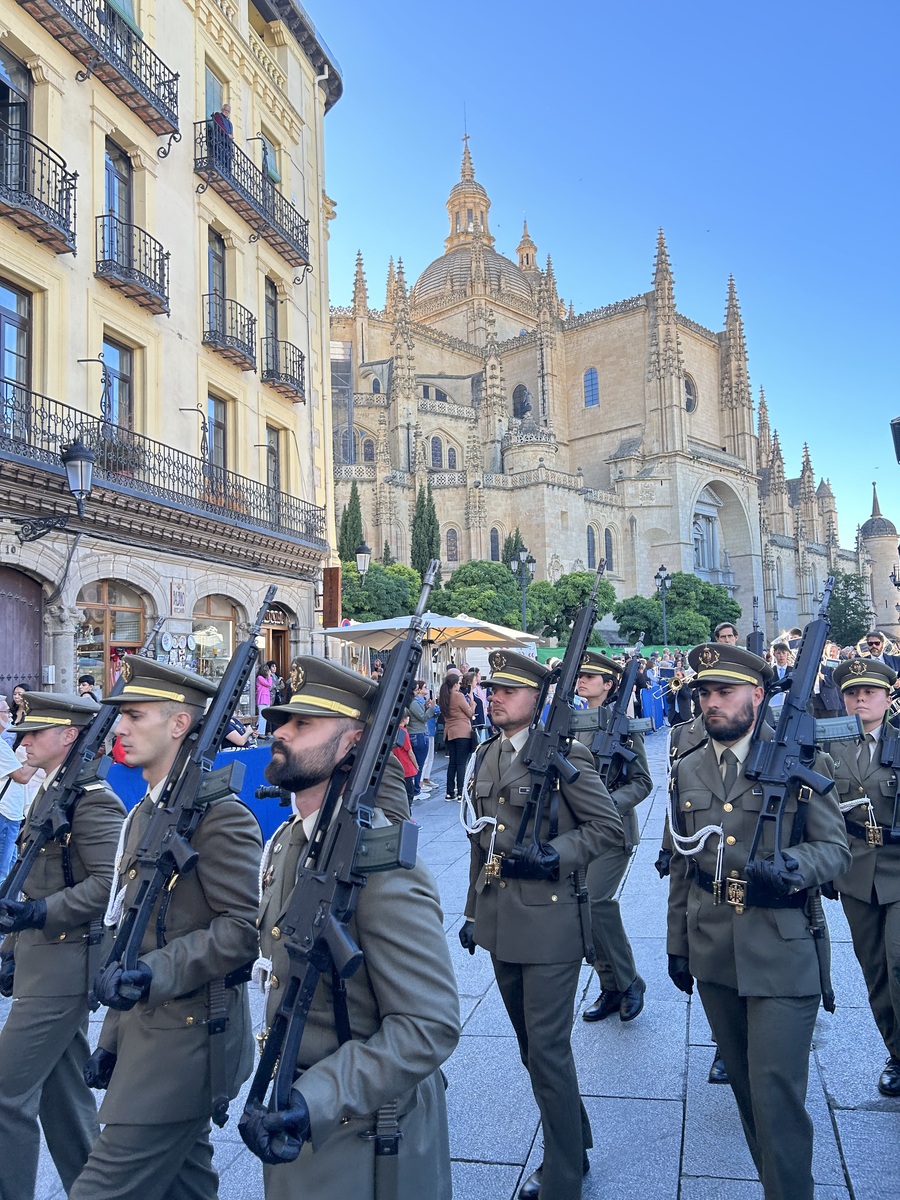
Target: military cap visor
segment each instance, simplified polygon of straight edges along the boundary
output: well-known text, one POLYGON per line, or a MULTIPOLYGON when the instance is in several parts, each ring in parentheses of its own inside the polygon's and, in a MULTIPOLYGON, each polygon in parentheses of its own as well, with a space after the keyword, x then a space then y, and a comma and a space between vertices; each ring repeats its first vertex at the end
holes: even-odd
POLYGON ((690 681, 691 686, 696 687, 708 683, 719 683, 765 687, 773 675, 773 670, 762 658, 738 646, 724 643, 706 643, 693 647, 688 656, 688 661, 695 674, 690 681))
POLYGON ((122 691, 107 698, 105 702, 118 705, 155 702, 160 703, 173 702, 205 707, 210 697, 216 693, 216 684, 192 672, 137 655, 129 655, 123 660, 121 674, 124 685, 122 691))
POLYGON ((491 676, 482 682, 485 688, 501 687, 524 687, 539 689, 542 679, 548 672, 548 668, 525 655, 510 651, 494 651, 489 656, 489 665, 491 669, 491 676))
POLYGON ((843 692, 853 687, 866 686, 880 687, 889 692, 897 678, 897 673, 886 664, 867 658, 856 658, 843 663, 833 671, 833 679, 843 692))
POLYGON ((51 728, 80 728, 89 724, 99 710, 99 705, 86 697, 80 696, 34 692, 25 692, 22 701, 22 714, 11 730, 18 736, 51 728))
POLYGON ((624 668, 613 660, 604 655, 594 652, 586 651, 579 669, 579 675, 598 675, 616 679, 623 673, 624 668))
POLYGON ((293 692, 290 701, 262 709, 260 714, 275 727, 295 715, 326 717, 341 717, 364 721, 368 716, 379 685, 375 681, 334 663, 309 656, 304 656, 295 661, 292 679, 293 692))

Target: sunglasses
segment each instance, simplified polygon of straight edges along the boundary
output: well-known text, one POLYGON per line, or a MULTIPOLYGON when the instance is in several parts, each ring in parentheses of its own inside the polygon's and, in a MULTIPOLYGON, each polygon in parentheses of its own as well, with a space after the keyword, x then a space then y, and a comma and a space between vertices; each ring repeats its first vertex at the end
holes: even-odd
POLYGON ((868 648, 876 648, 881 647, 882 643, 878 641, 870 641, 866 643, 868 648))

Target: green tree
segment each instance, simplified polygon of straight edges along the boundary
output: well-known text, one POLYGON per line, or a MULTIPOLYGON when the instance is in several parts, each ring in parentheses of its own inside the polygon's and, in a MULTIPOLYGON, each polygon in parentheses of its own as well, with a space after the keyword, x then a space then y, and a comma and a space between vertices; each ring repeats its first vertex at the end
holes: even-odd
POLYGON ((507 566, 499 562, 473 561, 456 568, 441 591, 432 594, 432 609, 445 615, 464 614, 472 618, 519 627, 521 616, 521 601, 519 588, 515 578, 507 566))
MULTIPOLYGON (((430 559, 440 559, 441 553, 441 543, 440 526, 436 510, 430 478, 428 479, 425 507, 426 527, 426 543, 429 553, 425 564, 426 570, 430 559)), ((436 575, 436 585, 440 586, 441 578, 441 573, 439 569, 436 575)), ((421 576, 424 578, 424 571, 421 576)))
POLYGON ((828 616, 831 622, 831 638, 841 646, 854 645, 869 629, 870 600, 868 587, 865 579, 862 575, 837 572, 828 611, 828 616))
POLYGON ((353 479, 348 503, 343 510, 340 521, 338 543, 338 553, 342 562, 355 562, 356 549, 363 541, 363 527, 360 500, 356 481, 353 479))
POLYGON ((385 539, 384 543, 381 562, 383 566, 388 567, 396 564, 397 560, 392 554, 389 542, 385 539))
MULTIPOLYGON (((671 583, 666 595, 666 638, 669 644, 686 646, 709 640, 716 625, 723 621, 739 622, 742 610, 725 588, 681 571, 671 574, 671 583)), ((618 603, 613 610, 614 619, 618 622, 620 635, 633 639, 644 629, 646 645, 661 644, 663 640, 662 605, 660 595, 657 590, 652 597, 633 596, 618 603)))
POLYGON ((344 617, 363 622, 389 619, 410 614, 414 610, 421 586, 418 574, 410 568, 397 563, 386 567, 376 562, 371 564, 363 585, 354 560, 342 563, 342 611, 344 617))
MULTIPOLYGON (((429 564, 432 559, 440 557, 440 529, 430 479, 427 488, 420 484, 415 504, 411 532, 411 566, 419 573, 420 581, 424 579, 429 564)), ((440 572, 436 580, 440 584, 440 572)))
POLYGON ((528 631, 544 636, 550 625, 558 619, 558 600, 554 585, 547 580, 534 580, 527 586, 526 595, 527 627, 528 631))
POLYGON ((646 644, 652 645, 661 643, 661 605, 653 600, 636 595, 616 603, 612 611, 614 620, 618 623, 620 637, 633 642, 643 630, 646 644))
MULTIPOLYGON (((571 572, 560 577, 553 586, 555 602, 555 610, 541 632, 546 636, 555 636, 561 645, 567 644, 573 623, 579 611, 587 601, 594 584, 595 573, 591 571, 571 572)), ((612 611, 616 603, 614 587, 605 579, 600 579, 596 599, 599 618, 612 611)))
POLYGON ((509 570, 509 565, 514 559, 518 558, 519 551, 524 548, 524 543, 518 525, 514 533, 508 535, 504 540, 501 557, 501 561, 509 570))

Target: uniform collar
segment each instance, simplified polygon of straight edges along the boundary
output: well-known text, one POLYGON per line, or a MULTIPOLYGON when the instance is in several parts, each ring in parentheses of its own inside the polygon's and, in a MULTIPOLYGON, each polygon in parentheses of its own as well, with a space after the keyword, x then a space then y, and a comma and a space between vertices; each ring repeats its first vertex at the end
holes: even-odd
POLYGON ((711 737, 710 743, 714 750, 717 759, 717 763, 721 766, 722 755, 726 749, 731 749, 739 764, 742 764, 746 759, 748 755, 751 741, 751 733, 747 733, 740 740, 729 747, 711 737))

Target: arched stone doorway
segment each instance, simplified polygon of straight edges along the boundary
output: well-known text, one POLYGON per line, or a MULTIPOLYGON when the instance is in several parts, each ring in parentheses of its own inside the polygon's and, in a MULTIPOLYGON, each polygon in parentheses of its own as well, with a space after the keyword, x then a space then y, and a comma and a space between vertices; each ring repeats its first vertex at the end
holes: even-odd
POLYGON ((40 690, 42 685, 43 597, 42 585, 21 571, 5 566, 0 568, 0 644, 3 648, 2 663, 0 667, 0 691, 8 695, 16 683, 22 683, 29 690, 40 690))

